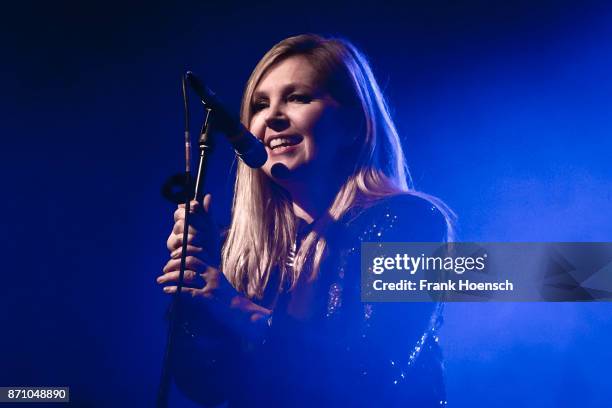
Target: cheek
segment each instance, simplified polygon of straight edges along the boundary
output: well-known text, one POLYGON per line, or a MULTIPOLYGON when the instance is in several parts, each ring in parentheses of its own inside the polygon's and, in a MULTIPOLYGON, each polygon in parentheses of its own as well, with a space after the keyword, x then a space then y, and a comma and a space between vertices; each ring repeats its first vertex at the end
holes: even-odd
POLYGON ((259 116, 261 115, 256 115, 251 119, 249 127, 248 128, 251 133, 258 138, 258 139, 263 140, 265 133, 265 124, 264 120, 259 116))
POLYGON ((323 149, 327 154, 332 154, 336 149, 334 148, 341 146, 345 138, 347 137, 346 132, 347 126, 341 119, 336 109, 328 109, 320 113, 314 122, 311 131, 315 144, 323 149))

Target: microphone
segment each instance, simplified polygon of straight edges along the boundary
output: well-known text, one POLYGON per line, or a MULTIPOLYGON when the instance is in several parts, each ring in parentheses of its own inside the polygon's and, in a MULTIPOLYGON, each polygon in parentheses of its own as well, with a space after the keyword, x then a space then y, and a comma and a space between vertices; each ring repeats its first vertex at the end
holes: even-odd
POLYGON ((238 157, 247 165, 252 168, 259 168, 267 161, 267 154, 263 143, 248 131, 236 117, 229 112, 217 98, 215 93, 200 81, 191 71, 187 71, 185 76, 192 88, 199 97, 205 106, 212 110, 214 127, 224 133, 226 137, 233 147, 238 157))
POLYGON ((271 173, 274 178, 279 179, 288 179, 290 176, 290 172, 287 166, 282 163, 275 163, 271 168, 271 173))

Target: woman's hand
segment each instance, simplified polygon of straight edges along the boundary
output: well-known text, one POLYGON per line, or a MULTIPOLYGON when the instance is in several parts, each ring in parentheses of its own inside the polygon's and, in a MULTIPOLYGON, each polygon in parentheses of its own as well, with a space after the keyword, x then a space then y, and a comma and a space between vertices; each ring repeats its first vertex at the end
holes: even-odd
MULTIPOLYGON (((181 292, 190 296, 193 300, 189 302, 191 307, 195 307, 196 313, 209 314, 231 328, 245 334, 245 330, 250 332, 254 323, 270 315, 271 311, 255 304, 247 298, 236 291, 219 270, 220 256, 219 235, 210 216, 210 210, 211 197, 208 193, 204 198, 202 207, 196 200, 190 203, 189 225, 185 271, 181 292)), ((174 214, 174 227, 167 241, 167 246, 170 253, 170 259, 163 269, 163 274, 157 278, 157 282, 162 286, 165 293, 172 294, 176 293, 180 267, 185 215, 185 204, 180 204, 174 214)))
MULTIPOLYGON (((218 233, 210 216, 210 207, 211 197, 208 193, 204 198, 202 207, 197 201, 191 201, 189 218, 190 224, 187 239, 187 254, 185 268, 183 292, 196 296, 211 298, 215 296, 217 291, 222 285, 224 278, 219 271, 219 242, 218 233)), ((170 259, 163 269, 163 275, 157 278, 158 283, 166 285, 163 290, 167 293, 175 293, 179 275, 185 222, 185 204, 180 204, 174 214, 174 227, 167 240, 167 247, 170 252, 170 259)))

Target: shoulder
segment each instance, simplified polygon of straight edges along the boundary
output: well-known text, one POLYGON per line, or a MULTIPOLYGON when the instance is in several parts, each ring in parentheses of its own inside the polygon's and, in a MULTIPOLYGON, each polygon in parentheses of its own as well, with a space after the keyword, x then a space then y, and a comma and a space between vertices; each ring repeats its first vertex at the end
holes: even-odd
POLYGON ((363 241, 394 242, 436 242, 447 241, 447 225, 446 218, 434 203, 424 197, 414 194, 406 193, 385 197, 377 200, 366 207, 357 207, 348 212, 344 219, 345 225, 351 232, 359 235, 359 239, 363 241))

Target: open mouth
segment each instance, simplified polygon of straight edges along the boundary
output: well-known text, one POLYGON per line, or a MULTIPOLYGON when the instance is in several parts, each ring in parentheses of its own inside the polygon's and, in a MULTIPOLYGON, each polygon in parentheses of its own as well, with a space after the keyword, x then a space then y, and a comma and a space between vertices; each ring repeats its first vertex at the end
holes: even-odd
POLYGON ((281 137, 275 137, 269 141, 267 145, 272 151, 279 150, 285 150, 282 148, 285 148, 299 144, 302 140, 302 137, 298 136, 283 136, 281 137))

